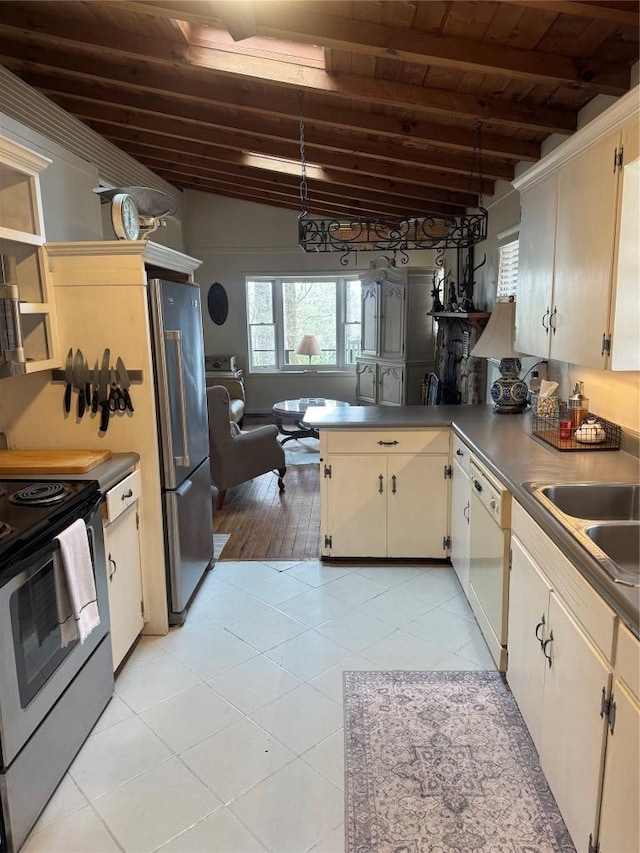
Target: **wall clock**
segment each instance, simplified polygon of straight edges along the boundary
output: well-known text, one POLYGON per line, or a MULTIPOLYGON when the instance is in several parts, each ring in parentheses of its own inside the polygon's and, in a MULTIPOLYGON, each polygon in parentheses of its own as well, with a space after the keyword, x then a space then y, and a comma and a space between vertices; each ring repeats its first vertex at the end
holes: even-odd
POLYGON ((127 240, 138 240, 140 235, 140 218, 138 208, 133 197, 127 193, 116 193, 111 200, 111 215, 112 223, 115 234, 118 239, 127 240))

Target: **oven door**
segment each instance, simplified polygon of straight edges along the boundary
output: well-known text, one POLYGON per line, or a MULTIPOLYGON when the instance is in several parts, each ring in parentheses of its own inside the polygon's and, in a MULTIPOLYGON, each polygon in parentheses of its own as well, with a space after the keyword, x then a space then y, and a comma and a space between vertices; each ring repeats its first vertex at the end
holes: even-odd
POLYGON ((81 645, 78 640, 62 645, 54 580, 56 568, 62 568, 59 545, 53 538, 75 519, 67 518, 51 531, 48 541, 14 568, 11 579, 0 588, 0 741, 3 767, 8 767, 40 723, 48 713, 107 633, 109 626, 108 601, 103 537, 99 507, 94 504, 85 516, 95 578, 100 624, 81 645))

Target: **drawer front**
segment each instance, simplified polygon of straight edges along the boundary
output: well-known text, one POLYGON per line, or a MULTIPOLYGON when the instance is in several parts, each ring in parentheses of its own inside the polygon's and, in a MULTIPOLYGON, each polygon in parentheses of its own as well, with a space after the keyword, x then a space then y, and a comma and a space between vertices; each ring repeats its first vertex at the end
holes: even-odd
POLYGON ((137 501, 140 496, 141 490, 141 483, 140 472, 136 470, 107 492, 105 496, 104 512, 105 522, 110 523, 120 516, 129 506, 137 501))
POLYGON ((636 698, 640 700, 640 642, 625 625, 620 624, 618 628, 618 634, 616 658, 616 673, 625 683, 636 698))
POLYGON ((383 454, 410 453, 448 454, 450 445, 450 432, 446 430, 404 430, 397 427, 383 430, 357 430, 351 429, 328 431, 321 430, 321 435, 326 434, 326 452, 333 454, 338 453, 379 453, 383 454))
POLYGON ((452 457, 454 461, 456 461, 467 475, 469 474, 469 465, 471 457, 471 451, 467 445, 455 434, 452 437, 452 457))

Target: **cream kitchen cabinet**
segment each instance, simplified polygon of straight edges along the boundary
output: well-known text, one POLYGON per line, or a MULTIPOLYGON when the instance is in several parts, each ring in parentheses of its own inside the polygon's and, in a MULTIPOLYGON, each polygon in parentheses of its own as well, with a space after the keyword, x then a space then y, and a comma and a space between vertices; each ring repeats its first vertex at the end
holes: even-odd
POLYGON ((512 565, 510 582, 508 682, 538 751, 541 765, 577 849, 587 849, 591 839, 596 837, 608 720, 602 715, 602 699, 611 695, 613 649, 616 625, 615 615, 569 561, 518 504, 514 504, 512 528, 512 565))
POLYGON ((143 598, 142 591, 138 502, 140 495, 140 471, 134 471, 106 493, 103 509, 103 522, 107 563, 111 642, 114 671, 118 668, 143 628, 143 598))
POLYGON ((451 503, 450 524, 451 536, 450 559, 466 597, 469 598, 470 548, 470 490, 469 467, 471 452, 467 445, 454 435, 452 447, 451 503))
POLYGON ((321 552, 324 557, 433 558, 448 556, 449 430, 327 430, 320 432, 321 476, 321 552))
POLYGON ((0 378, 58 367, 57 331, 52 289, 49 280, 39 181, 39 173, 49 165, 49 160, 0 135, 0 315, 4 318, 0 332, 0 378))
POLYGON ((360 356, 356 360, 356 397, 361 402, 389 405, 420 404, 421 381, 433 364, 434 343, 432 322, 427 316, 429 308, 427 303, 432 270, 399 270, 389 266, 385 264, 382 268, 375 265, 362 277, 361 345, 360 356))
POLYGON ((598 837, 599 853, 615 853, 640 850, 640 819, 639 815, 640 791, 640 643, 624 625, 619 625, 614 678, 608 709, 609 729, 606 750, 600 821, 598 837))
POLYGON ((636 92, 624 98, 564 143, 513 183, 521 192, 520 259, 516 321, 516 349, 529 354, 596 368, 638 369, 638 355, 635 337, 621 319, 628 311, 628 301, 637 291, 637 279, 633 282, 626 263, 616 289, 614 275, 618 267, 617 257, 628 249, 628 236, 620 243, 620 228, 625 164, 638 160, 638 107, 636 92), (609 352, 616 352, 616 359, 609 358, 609 352))

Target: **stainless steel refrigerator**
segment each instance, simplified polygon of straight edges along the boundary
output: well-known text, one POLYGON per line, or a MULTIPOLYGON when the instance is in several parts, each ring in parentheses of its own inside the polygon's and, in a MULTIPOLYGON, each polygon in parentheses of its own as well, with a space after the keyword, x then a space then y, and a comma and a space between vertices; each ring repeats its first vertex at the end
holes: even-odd
POLYGON ((188 603, 203 575, 211 565, 213 557, 212 511, 205 373, 200 290, 198 285, 152 279, 148 282, 154 345, 155 379, 161 458, 161 479, 163 494, 164 531, 170 624, 183 624, 188 603))

